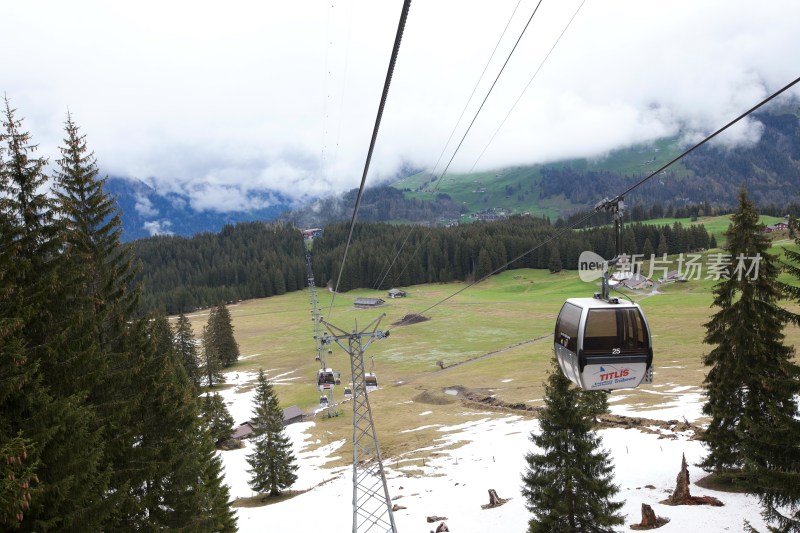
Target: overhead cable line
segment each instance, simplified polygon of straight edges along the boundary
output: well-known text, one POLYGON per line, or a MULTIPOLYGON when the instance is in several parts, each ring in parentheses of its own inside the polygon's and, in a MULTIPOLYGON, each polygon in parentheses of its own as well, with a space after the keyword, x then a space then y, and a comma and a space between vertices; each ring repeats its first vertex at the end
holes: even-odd
POLYGON ((403 8, 401 13, 391 57, 386 76, 382 95, 370 143, 359 189, 354 207, 349 231, 337 280, 332 297, 328 315, 329 320, 341 279, 355 224, 365 185, 366 180, 383 112, 388 95, 390 84, 399 51, 400 45, 410 6, 411 0, 404 0, 403 8))
POLYGON ((437 180, 434 186, 434 192, 438 187, 438 185, 450 166, 471 129, 498 81, 504 70, 538 10, 543 0, 539 0, 536 6, 528 20, 500 70, 469 125, 442 173, 437 180))
MULTIPOLYGON (((434 184, 433 190, 436 191, 441 180, 449 168, 480 113, 492 92, 499 79, 538 10, 543 0, 539 0, 531 15, 525 25, 499 71, 468 127, 454 151, 446 166, 434 184)), ((451 138, 472 98, 483 76, 482 73, 470 98, 464 108, 442 152, 441 158, 450 142, 451 138)), ((485 72, 511 21, 519 5, 519 1, 514 11, 505 28, 483 72, 486 73, 485 72)), ((414 251, 410 256, 400 275, 403 273, 408 266, 408 261, 415 256, 421 246, 427 239, 429 232, 418 244, 414 251)), ((394 264, 393 260, 382 279, 384 279, 394 264)), ((434 169, 438 166, 439 162, 438 159, 434 169)), ((399 255, 399 251, 395 256, 395 260, 399 255)), ((408 235, 404 242, 408 240, 408 235)))
POLYGON ((487 70, 515 15, 522 0, 518 1, 502 32, 473 89, 469 97, 444 146, 433 168, 432 174, 434 176, 444 154, 452 139, 454 134, 475 94, 479 85, 483 78, 487 70))
MULTIPOLYGON (((436 171, 458 127, 482 80, 514 17, 522 0, 518 1, 501 34, 475 85, 456 122, 435 164, 431 173, 435 177, 436 171)), ((400 248, 394 256, 387 268, 385 263, 379 275, 380 280, 373 288, 378 289, 387 276, 403 249, 413 229, 414 228, 410 228, 407 233, 400 248)))
MULTIPOLYGON (((549 238, 497 268, 479 279, 465 286, 416 314, 421 315, 449 300, 469 288, 483 281, 536 250, 548 244, 587 221, 595 215, 597 210, 620 200, 625 196, 655 176, 697 149, 710 141, 737 123, 785 92, 800 82, 800 76, 788 84, 735 118, 671 160, 610 200, 606 199, 597 205, 593 211, 572 224, 562 229, 549 238)), ((395 324, 397 326, 407 323, 405 319, 395 324)))
POLYGON ((572 23, 575 18, 578 14, 585 3, 586 0, 583 0, 546 55, 515 102, 510 109, 477 158, 470 169, 471 173, 486 151, 494 140, 496 136, 518 104, 550 56, 557 45, 572 23))

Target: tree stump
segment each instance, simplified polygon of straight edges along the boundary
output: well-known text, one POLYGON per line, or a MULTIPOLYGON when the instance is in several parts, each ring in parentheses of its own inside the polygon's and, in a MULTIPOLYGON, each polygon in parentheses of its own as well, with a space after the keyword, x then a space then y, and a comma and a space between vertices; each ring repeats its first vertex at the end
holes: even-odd
POLYGON ((629 527, 634 530, 647 530, 659 528, 669 522, 669 518, 657 517, 653 509, 648 505, 642 502, 642 521, 638 524, 633 524, 629 527))
POLYGON ((689 486, 690 481, 689 479, 688 466, 685 457, 685 453, 682 456, 682 462, 681 469, 676 479, 676 486, 671 497, 671 500, 676 503, 688 501, 691 497, 689 486))
POLYGON ((656 524, 656 515, 652 508, 648 505, 642 502, 642 519, 639 526, 646 527, 654 527, 656 524))
POLYGON ((494 489, 488 489, 489 497, 489 504, 481 505, 482 509, 498 507, 510 500, 508 499, 500 498, 494 489))
POLYGON ((708 496, 692 496, 689 487, 689 478, 688 467, 684 454, 682 460, 682 466, 676 480, 676 486, 671 497, 662 503, 673 505, 702 505, 721 506, 725 505, 721 501, 714 497, 708 496))

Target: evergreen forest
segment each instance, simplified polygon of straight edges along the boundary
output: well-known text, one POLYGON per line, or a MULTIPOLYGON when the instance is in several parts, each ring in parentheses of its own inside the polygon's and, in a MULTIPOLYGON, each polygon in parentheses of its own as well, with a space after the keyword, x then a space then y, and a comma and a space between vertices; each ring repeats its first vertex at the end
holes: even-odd
MULTIPOLYGON (((502 221, 482 222, 447 228, 410 227, 381 223, 359 223, 354 227, 353 240, 339 287, 340 292, 362 287, 383 289, 425 283, 477 280, 495 271, 518 268, 577 269, 579 256, 583 251, 592 250, 607 258, 614 257, 614 228, 607 226, 568 231, 544 218, 517 216, 502 221)), ((218 234, 205 233, 194 237, 157 237, 136 241, 133 250, 142 264, 140 279, 143 289, 142 302, 146 309, 157 309, 173 314, 246 299, 267 297, 304 289, 306 276, 304 243, 300 231, 287 225, 252 222, 228 226, 218 234)), ((712 236, 701 226, 684 227, 680 224, 650 225, 635 223, 626 225, 623 234, 623 248, 626 252, 646 255, 695 251, 712 247, 712 236)), ((336 283, 349 228, 348 224, 340 223, 325 228, 324 234, 313 241, 314 277, 319 285, 336 283)))

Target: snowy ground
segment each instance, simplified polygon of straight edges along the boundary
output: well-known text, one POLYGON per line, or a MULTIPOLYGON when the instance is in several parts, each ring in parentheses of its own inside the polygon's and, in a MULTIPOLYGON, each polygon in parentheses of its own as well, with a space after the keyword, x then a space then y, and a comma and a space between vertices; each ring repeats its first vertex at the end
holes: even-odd
MULTIPOLYGON (((534 447, 527 436, 538 428, 538 422, 516 416, 488 417, 479 420, 437 429, 442 435, 432 446, 439 446, 459 441, 467 443, 414 467, 416 476, 395 467, 391 458, 385 458, 389 492, 394 502, 407 508, 393 513, 399 533, 429 532, 438 525, 426 523, 426 516, 445 516, 449 528, 453 533, 524 532, 530 516, 521 493, 521 475, 525 468, 524 454, 534 447), (500 497, 512 499, 500 508, 482 510, 481 505, 488 503, 488 489, 495 489, 500 497)), ((693 485, 706 473, 693 466, 705 455, 702 445, 685 434, 671 434, 666 438, 629 429, 600 430, 605 448, 611 450, 615 467, 615 480, 621 489, 616 499, 625 501, 626 525, 618 531, 631 531, 629 525, 641 521, 641 503, 651 504, 657 515, 671 519, 659 532, 742 532, 745 519, 758 529, 764 529, 757 500, 749 495, 716 492, 693 485), (713 495, 725 503, 725 507, 689 506, 673 507, 657 503, 672 494, 683 453, 689 465, 692 495, 713 495)), ((323 531, 334 533, 352 531, 352 471, 351 467, 331 469, 324 466, 333 458, 352 455, 350 444, 344 441, 324 443, 313 441, 307 430, 315 423, 306 422, 287 426, 299 464, 298 479, 292 490, 311 490, 281 503, 253 508, 237 508, 240 532, 313 533, 323 531), (312 444, 315 452, 306 451, 312 444)), ((664 420, 672 419, 694 421, 699 417, 702 397, 698 390, 663 386, 652 393, 665 395, 664 409, 630 412, 623 394, 613 397, 611 412, 664 420)), ((254 495, 248 486, 246 455, 250 453, 249 445, 245 449, 221 452, 232 498, 254 495)), ((254 374, 240 373, 228 381, 238 386, 222 392, 237 423, 249 418, 253 392, 236 393, 237 388, 256 378, 254 374)), ((292 379, 288 375, 270 376, 270 380, 292 379)))

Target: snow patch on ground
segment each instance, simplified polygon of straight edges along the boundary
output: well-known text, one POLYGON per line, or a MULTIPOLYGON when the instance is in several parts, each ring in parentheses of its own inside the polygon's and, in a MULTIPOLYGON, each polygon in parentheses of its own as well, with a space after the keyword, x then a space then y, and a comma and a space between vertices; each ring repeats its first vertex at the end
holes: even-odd
POLYGON ((399 433, 406 433, 415 432, 431 428, 440 427, 443 425, 441 424, 433 424, 431 425, 426 425, 411 429, 403 430, 399 433))
MULTIPOLYGON (((524 531, 531 516, 521 492, 521 476, 526 468, 525 455, 535 449, 528 435, 538 429, 538 420, 516 416, 497 417, 496 413, 469 412, 464 415, 487 415, 481 419, 449 426, 436 425, 440 436, 429 446, 398 457, 383 457, 390 496, 394 502, 407 508, 393 513, 398 531, 405 533, 430 530, 436 526, 425 521, 431 515, 446 516, 450 530, 459 532, 524 531), (481 509, 481 505, 488 503, 488 489, 495 489, 500 497, 512 499, 496 509, 481 509)), ((629 525, 641 521, 641 503, 651 504, 657 515, 669 518, 670 522, 659 530, 665 532, 708 531, 742 531, 745 519, 758 529, 765 529, 757 499, 744 494, 721 493, 691 485, 692 494, 715 496, 725 503, 724 507, 689 506, 673 507, 657 503, 671 495, 684 453, 689 467, 690 480, 694 483, 706 474, 695 466, 705 454, 701 443, 680 432, 672 439, 631 429, 606 429, 598 432, 605 448, 610 451, 615 468, 615 481, 621 489, 615 500, 623 501, 627 525, 616 528, 618 532, 629 531, 629 525)), ((349 531, 352 526, 352 467, 326 468, 327 462, 353 454, 351 444, 342 440, 327 442, 314 441, 308 432, 314 422, 305 422, 287 426, 299 467, 298 481, 291 489, 309 491, 277 504, 251 508, 237 508, 239 531, 246 533, 266 530, 299 533, 318 533, 320 524, 308 512, 319 513, 329 531, 349 531)), ((614 402, 613 413, 665 420, 685 418, 695 422, 701 415, 702 393, 671 390, 675 398, 664 395, 665 406, 643 411, 614 402)), ((246 455, 251 452, 249 443, 245 449, 220 452, 232 497, 253 496, 248 486, 246 455)), ((251 403, 247 395, 224 390, 229 395, 236 411, 249 411, 251 403)), ((380 420, 375 422, 380 435, 380 420)), ((423 426, 409 432, 435 426, 423 426)))

